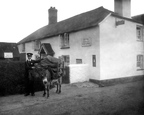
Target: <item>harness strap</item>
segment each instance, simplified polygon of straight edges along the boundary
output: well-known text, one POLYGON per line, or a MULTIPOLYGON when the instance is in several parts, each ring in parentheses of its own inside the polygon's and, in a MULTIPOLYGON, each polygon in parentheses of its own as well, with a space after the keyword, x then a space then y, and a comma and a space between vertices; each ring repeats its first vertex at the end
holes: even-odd
POLYGON ((37 69, 37 67, 35 67, 36 72, 40 75, 39 76, 43 77, 39 72, 37 69))

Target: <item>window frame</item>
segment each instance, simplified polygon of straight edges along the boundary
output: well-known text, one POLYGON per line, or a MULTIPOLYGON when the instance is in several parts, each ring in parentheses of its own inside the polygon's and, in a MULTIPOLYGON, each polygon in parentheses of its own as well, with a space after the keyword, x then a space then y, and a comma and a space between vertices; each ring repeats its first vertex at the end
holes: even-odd
POLYGON ((60 37, 61 45, 61 49, 70 48, 69 41, 69 34, 67 33, 63 33, 65 34, 61 34, 60 37))
POLYGON ((136 27, 136 31, 137 41, 143 41, 143 27, 138 25, 136 27))
POLYGON ((40 46, 41 44, 40 40, 35 40, 34 43, 34 51, 39 51, 40 50, 40 46))
POLYGON ((144 56, 142 54, 138 54, 140 55, 137 55, 137 67, 138 69, 136 70, 144 70, 144 61, 143 63, 144 59, 144 56))

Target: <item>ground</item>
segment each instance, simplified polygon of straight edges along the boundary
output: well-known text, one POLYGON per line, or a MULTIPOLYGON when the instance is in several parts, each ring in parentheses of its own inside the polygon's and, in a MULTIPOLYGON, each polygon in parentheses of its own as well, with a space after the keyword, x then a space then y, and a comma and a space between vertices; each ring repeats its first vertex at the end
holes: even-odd
POLYGON ((53 88, 50 92, 50 97, 47 99, 46 97, 42 97, 43 92, 36 92, 36 94, 34 97, 28 96, 29 97, 25 97, 22 95, 15 95, 4 97, 0 97, 0 115, 143 115, 144 113, 144 81, 136 81, 138 82, 134 82, 122 84, 106 87, 98 87, 98 85, 89 82, 77 83, 69 85, 63 84, 62 87, 62 93, 60 94, 56 94, 54 89, 53 88))

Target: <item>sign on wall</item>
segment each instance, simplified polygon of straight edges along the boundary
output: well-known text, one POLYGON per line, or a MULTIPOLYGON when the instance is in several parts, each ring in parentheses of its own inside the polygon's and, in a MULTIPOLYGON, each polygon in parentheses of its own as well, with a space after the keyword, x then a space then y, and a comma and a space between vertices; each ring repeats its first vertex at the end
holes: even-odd
POLYGON ((82 59, 76 59, 76 64, 82 64, 82 59))
POLYGON ((83 38, 82 41, 82 47, 88 47, 92 45, 92 39, 90 38, 83 38))
POLYGON ((92 63, 93 67, 96 67, 96 55, 92 55, 92 63))
POLYGON ((125 20, 116 18, 116 26, 125 24, 125 20))
POLYGON ((13 58, 13 53, 11 52, 4 52, 4 58, 13 58))

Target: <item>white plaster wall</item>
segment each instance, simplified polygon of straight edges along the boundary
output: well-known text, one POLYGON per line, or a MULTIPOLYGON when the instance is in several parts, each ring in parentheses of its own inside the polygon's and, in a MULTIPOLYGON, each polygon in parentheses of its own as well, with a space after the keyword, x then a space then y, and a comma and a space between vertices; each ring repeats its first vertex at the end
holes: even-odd
POLYGON ((104 22, 100 24, 100 77, 101 75, 100 80, 111 79, 116 78, 133 76, 138 75, 143 75, 143 71, 137 71, 137 67, 136 66, 137 62, 137 58, 136 58, 139 53, 144 54, 143 43, 144 42, 138 42, 136 36, 136 23, 128 21, 125 20, 125 24, 117 26, 116 28, 115 23, 115 18, 111 16, 104 21, 104 22))
POLYGON ((50 43, 55 53, 55 55, 53 56, 57 57, 63 55, 69 55, 70 57, 70 65, 72 64, 76 64, 76 59, 82 59, 82 64, 88 64, 90 69, 89 70, 89 78, 95 79, 99 79, 100 75, 100 61, 99 57, 100 53, 99 48, 99 28, 97 27, 93 27, 95 28, 91 28, 75 32, 69 34, 70 46, 70 48, 66 49, 61 49, 60 46, 60 37, 58 36, 53 37, 45 39, 44 39, 40 42, 45 43, 50 43), (86 47, 82 47, 82 39, 88 37, 92 38, 92 46, 86 47), (96 67, 92 67, 92 55, 96 55, 96 67))
MULTIPOLYGON (((38 51, 35 51, 34 48, 34 42, 27 42, 29 43, 25 43, 25 50, 26 51, 22 52, 22 44, 19 44, 18 47, 20 53, 33 53, 32 59, 35 59, 35 55, 38 55, 38 51)), ((27 55, 26 58, 27 60, 27 55)))
POLYGON ((70 67, 70 83, 82 82, 90 80, 89 79, 89 68, 88 64, 72 64, 68 67, 70 67))
MULTIPOLYGON (((89 68, 89 71, 86 71, 89 73, 85 74, 91 79, 99 79, 100 77, 100 52, 99 35, 99 28, 98 26, 96 27, 90 28, 83 30, 71 33, 69 33, 70 47, 71 48, 65 49, 61 49, 60 46, 60 36, 56 36, 49 38, 43 39, 42 38, 41 43, 50 43, 55 53, 54 57, 58 57, 64 55, 69 55, 70 57, 70 65, 72 64, 76 64, 76 59, 82 59, 82 64, 87 64, 89 68), (88 47, 82 47, 82 39, 87 37, 92 39, 92 45, 88 47), (92 55, 96 55, 96 67, 93 67, 92 64, 92 55)), ((32 42, 28 42, 30 43, 26 43, 26 47, 25 53, 30 52, 34 54, 35 55, 37 55, 38 52, 36 51, 34 51, 34 43, 32 42)), ((36 56, 33 56, 33 60, 35 57, 36 56)), ((21 48, 21 45, 18 47, 21 48)), ((79 65, 78 67, 80 68, 79 65)), ((73 69, 72 70, 73 72, 73 69)))
POLYGON ((18 44, 17 46, 19 51, 19 53, 23 53, 22 50, 22 44, 18 44))

